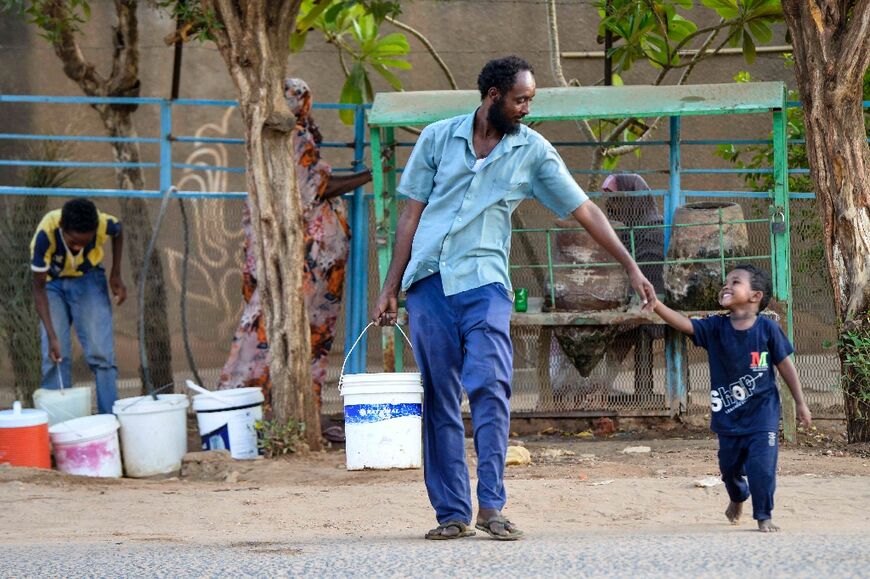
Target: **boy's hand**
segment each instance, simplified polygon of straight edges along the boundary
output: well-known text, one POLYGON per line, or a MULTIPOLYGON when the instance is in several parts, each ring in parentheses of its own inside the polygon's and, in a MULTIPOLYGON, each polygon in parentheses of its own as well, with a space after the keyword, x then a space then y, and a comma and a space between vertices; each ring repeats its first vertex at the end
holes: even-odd
POLYGON ((62 360, 61 349, 60 344, 56 336, 52 337, 49 337, 49 357, 55 364, 59 364, 62 360))
POLYGON ((799 422, 803 424, 805 427, 809 427, 812 422, 812 416, 810 411, 807 405, 804 403, 796 406, 796 416, 799 422))
POLYGON ((109 284, 112 292, 115 297, 115 301, 116 305, 121 305, 127 299, 127 290, 125 285, 122 280, 120 275, 113 275, 110 277, 109 284))

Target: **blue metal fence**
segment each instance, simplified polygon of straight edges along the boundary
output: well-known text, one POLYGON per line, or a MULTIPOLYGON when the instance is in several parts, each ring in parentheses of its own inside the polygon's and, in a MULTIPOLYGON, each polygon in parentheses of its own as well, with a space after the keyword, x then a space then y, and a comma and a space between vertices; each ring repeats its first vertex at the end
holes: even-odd
MULTIPOLYGON (((32 188, 10 185, 0 185, 0 195, 26 195, 159 198, 174 185, 174 170, 205 170, 244 174, 245 167, 222 166, 178 163, 173 156, 173 143, 244 145, 243 139, 203 137, 173 134, 173 114, 177 107, 233 107, 238 103, 229 100, 138 98, 106 98, 17 95, 0 95, 0 105, 29 103, 89 105, 104 104, 123 104, 158 107, 159 111, 159 130, 158 135, 132 138, 100 136, 10 133, 0 133, 0 141, 67 141, 81 143, 102 143, 127 142, 159 146, 159 161, 134 163, 0 159, 0 167, 57 166, 72 168, 104 168, 111 169, 137 167, 159 171, 159 189, 129 190, 106 188, 32 188)), ((772 168, 749 169, 697 168, 686 169, 681 166, 681 149, 685 146, 715 146, 720 144, 763 145, 772 143, 768 139, 681 140, 681 118, 671 117, 668 139, 640 142, 626 141, 613 144, 646 147, 664 146, 669 148, 669 161, 667 171, 651 169, 633 171, 642 174, 668 174, 668 189, 648 192, 663 197, 665 219, 669 223, 674 209, 691 197, 718 197, 769 198, 770 193, 753 191, 703 191, 682 189, 681 175, 771 174, 772 168)), ((359 188, 348 196, 352 234, 350 258, 348 266, 345 329, 345 351, 349 351, 353 340, 361 333, 367 322, 368 302, 367 298, 369 241, 368 231, 370 194, 359 188)), ((363 166, 367 147, 365 114, 366 106, 323 103, 314 105, 314 109, 329 110, 345 109, 354 111, 353 159, 350 167, 336 168, 337 172, 358 170, 363 166)), ((181 198, 229 199, 246 197, 245 191, 176 191, 173 196, 181 198)), ((354 350, 348 362, 348 372, 364 372, 366 365, 366 344, 364 336, 360 346, 354 350)), ((596 147, 596 143, 568 141, 553 141, 557 147, 596 147)), ((810 199, 815 197, 811 191, 790 192, 790 199, 810 199)), ((606 174, 612 171, 571 169, 577 175, 606 174)), ((323 147, 349 147, 348 143, 325 141, 323 147)), ((790 175, 808 174, 808 168, 789 168, 790 175)), ((414 142, 398 142, 399 147, 412 147, 414 142)), ((790 140, 789 145, 804 144, 805 140, 790 140)), ((800 107, 800 103, 788 102, 790 108, 800 107)), ((670 228, 665 227, 665 236, 669 234, 670 228)), ((864 101, 865 108, 870 107, 870 102, 864 101)))

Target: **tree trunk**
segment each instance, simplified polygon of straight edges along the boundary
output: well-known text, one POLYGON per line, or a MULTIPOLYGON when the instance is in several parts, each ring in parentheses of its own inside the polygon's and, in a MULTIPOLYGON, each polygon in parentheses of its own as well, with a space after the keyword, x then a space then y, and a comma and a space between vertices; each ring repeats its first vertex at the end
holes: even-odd
POLYGON ((310 331, 303 293, 304 251, 302 212, 296 180, 291 134, 265 127, 262 103, 249 103, 242 109, 246 127, 247 180, 254 235, 258 241, 257 278, 269 337, 270 361, 269 370, 272 383, 272 406, 275 419, 283 423, 292 418, 305 423, 307 442, 314 447, 320 446, 319 417, 314 400, 311 373, 310 331))
POLYGON ((295 121, 285 101, 283 84, 286 72, 290 37, 300 5, 300 0, 236 0, 203 0, 204 9, 212 11, 219 26, 210 30, 239 94, 240 109, 245 127, 247 161, 246 174, 253 233, 258 242, 257 277, 268 336, 274 419, 284 425, 290 418, 305 424, 305 438, 312 451, 321 449, 320 420, 315 401, 311 371, 310 331, 303 293, 305 260, 301 201, 296 180, 292 138, 295 121))
POLYGON ((864 339, 864 354, 870 347, 870 318, 870 202, 870 157, 862 105, 862 81, 870 59, 870 1, 862 0, 851 11, 840 13, 838 4, 819 0, 785 0, 783 4, 784 14, 792 36, 795 60, 795 73, 806 120, 807 154, 822 223, 827 266, 832 280, 835 307, 840 328, 839 354, 842 366, 842 381, 850 442, 870 442, 870 364, 862 365, 849 356, 855 338, 864 339))
MULTIPOLYGON (((145 282, 144 320, 145 330, 145 344, 140 344, 146 351, 152 386, 156 389, 173 383, 171 338, 168 319, 166 294, 162 262, 159 252, 155 250, 151 254, 148 276, 145 282)), ((139 198, 119 198, 125 237, 124 251, 127 255, 134 282, 138 285, 146 250, 153 230, 146 201, 139 198)), ((108 135, 114 137, 138 137, 132 122, 132 106, 96 106, 108 135)), ((144 178, 141 168, 120 168, 115 170, 118 189, 133 190, 144 190, 144 178)), ((140 163, 140 149, 136 142, 116 142, 112 144, 115 163, 140 163)), ((174 392, 171 386, 160 392, 165 393, 174 392)), ((143 395, 147 388, 143 377, 143 395)), ((140 367, 140 377, 144 373, 140 367)))

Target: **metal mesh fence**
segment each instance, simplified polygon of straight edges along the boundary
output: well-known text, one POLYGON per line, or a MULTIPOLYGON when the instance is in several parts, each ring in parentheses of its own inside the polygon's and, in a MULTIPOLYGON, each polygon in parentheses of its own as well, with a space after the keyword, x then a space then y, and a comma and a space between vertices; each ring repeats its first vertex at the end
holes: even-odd
MULTIPOLYGON (((512 408, 514 412, 546 414, 617 412, 623 415, 654 415, 668 412, 665 390, 666 365, 662 332, 618 328, 595 364, 583 376, 565 354, 551 327, 518 325, 512 331, 515 352, 512 408)), ((193 199, 185 201, 189 217, 189 266, 186 287, 188 334, 196 366, 207 387, 215 386, 241 312, 242 199, 193 199)), ((813 199, 791 201, 792 262, 796 364, 811 408, 816 416, 843 417, 842 395, 839 389, 833 305, 821 248, 819 223, 813 199)), ((36 318, 31 305, 26 249, 36 222, 46 210, 59 207, 64 199, 0 195, 4 233, 21 252, 7 251, 6 275, 0 291, 5 297, 4 325, 0 334, 0 371, 6 378, 0 385, 0 406, 10 406, 23 373, 30 384, 38 383, 38 353, 35 349, 36 318)), ((177 385, 191 375, 184 352, 180 307, 184 250, 182 221, 177 201, 172 201, 156 247, 161 258, 167 301, 166 314, 148 310, 145 315, 152 321, 164 315, 170 331, 170 346, 161 354, 170 365, 177 385)), ((140 393, 138 341, 136 331, 136 288, 131 275, 141 264, 127 262, 124 269, 130 295, 126 304, 114 310, 115 339, 121 397, 140 393)), ((709 377, 705 352, 688 344, 685 362, 689 413, 700 415, 709 410, 709 377)), ((185 171, 177 184, 181 190, 244 191, 243 174, 214 171, 185 171)), ((243 166, 240 147, 177 145, 176 152, 190 164, 202 163, 225 166, 243 166)), ((340 412, 341 406, 337 386, 345 345, 344 316, 341 312, 323 395, 324 412, 340 412)), ((546 264, 547 241, 540 233, 516 233, 512 241, 511 265, 546 264)), ((666 155, 661 147, 645 149, 642 158, 627 158, 620 167, 644 173, 653 189, 667 189, 667 171, 649 171, 650 166, 667 166, 666 155)), ((528 288, 531 307, 547 307, 547 277, 541 269, 513 269, 513 287, 528 288)), ((514 215, 515 229, 552 228, 554 215, 535 202, 525 202, 514 215)), ((227 110, 215 126, 198 117, 190 122, 205 129, 196 135, 221 136, 238 133, 236 113, 227 110)), ((374 223, 369 219, 368 300, 372 304, 379 290, 374 223)), ((709 197, 741 204, 745 219, 767 218, 767 199, 709 197)), ((749 224, 749 254, 769 253, 769 231, 766 224, 749 224)), ((698 176, 698 189, 741 189, 735 176, 698 176)), ((370 371, 377 369, 383 361, 378 330, 369 335, 366 357, 370 371)), ((73 355, 74 381, 78 384, 92 383, 92 376, 77 345, 73 355)), ((590 155, 576 147, 559 147, 570 167, 588 166, 590 155)), ((100 209, 122 217, 122 200, 96 199, 100 209)), ((334 166, 348 165, 349 149, 331 149, 328 154, 334 166)), ((106 155, 93 146, 82 149, 85 159, 102 159, 106 155)), ((145 203, 153 223, 159 207, 159 200, 149 200, 145 203)), ((404 345, 405 368, 415 368, 412 351, 404 345)), ((143 160, 156 160, 156 147, 143 147, 143 160)), ((111 171, 94 181, 94 187, 111 181, 111 171)), ((157 182, 156 169, 146 170, 147 181, 157 182)), ((700 132, 708 131, 710 125, 701 125, 700 132)), ((768 270, 770 262, 757 264, 768 270)), ((659 195, 658 210, 664 209, 659 195)))
MULTIPOLYGON (((622 414, 654 414, 668 409, 665 400, 665 346, 660 334, 643 337, 636 330, 626 331, 616 338, 587 377, 580 374, 561 349, 550 328, 516 325, 513 330, 515 361, 512 407, 514 412, 558 413, 616 411, 622 414), (638 373, 652 374, 652 387, 639 389, 638 373), (651 341, 650 349, 638 353, 636 345, 642 338, 651 341)), ((189 217, 189 261, 187 285, 188 334, 196 365, 207 387, 216 384, 241 312, 242 201, 237 199, 186 200, 189 217)), ((820 252, 817 218, 812 200, 792 201, 792 248, 796 363, 810 407, 817 416, 842 417, 842 397, 838 384, 839 365, 834 346, 836 338, 832 300, 820 252)), ((184 248, 181 218, 177 203, 171 203, 158 242, 167 297, 167 318, 171 336, 171 349, 162 354, 170 359, 177 383, 190 375, 183 344, 180 309, 184 248)), ((130 294, 126 303, 114 311, 115 339, 121 396, 134 395, 140 391, 136 301, 136 288, 130 273, 139 266, 127 262, 124 273, 130 294)), ((709 376, 705 352, 689 344, 686 359, 689 413, 706 413, 709 406, 709 376)), ((324 394, 324 411, 340 412, 337 383, 344 352, 344 314, 340 316, 324 394)), ((512 255, 514 264, 545 262, 546 244, 540 235, 518 234, 513 241, 512 255)), ((0 407, 9 405, 15 395, 14 343, 6 332, 0 346, 0 371, 7 377, 0 389, 0 407)), ((60 199, 49 199, 40 205, 30 198, 10 196, 0 199, 7 217, 32 224, 24 211, 25 203, 48 209, 60 206, 60 199)), ((530 296, 545 299, 547 282, 531 270, 515 270, 513 286, 528 288, 530 296)), ((532 201, 518 210, 522 227, 546 226, 552 219, 547 210, 532 201)), ((4 293, 22 308, 31 308, 27 275, 11 284, 8 276, 4 293)), ((764 224, 750 224, 750 253, 767 251, 769 236, 764 224)), ((377 263, 372 225, 370 229, 369 298, 371 304, 377 294, 377 263)), ((91 383, 92 376, 76 344, 73 356, 74 382, 91 383)), ((377 368, 382 361, 379 332, 370 332, 367 360, 369 368, 377 368)), ((118 214, 120 209, 116 200, 99 200, 101 211, 118 214)), ((747 219, 759 211, 757 204, 734 198, 743 205, 747 219)), ((412 351, 405 346, 405 368, 415 368, 412 351)), ((17 324, 35 324, 35 313, 29 316, 19 314, 17 324)), ((148 201, 149 210, 156 215, 159 202, 148 201)), ((16 335, 36 330, 17 326, 16 335)), ((39 360, 38 352, 31 352, 31 360, 39 360)), ((145 316, 159 316, 158 312, 148 311, 145 316)), ((9 320, 14 312, 8 311, 3 315, 9 320)), ((38 364, 28 371, 38 373, 38 364)), ((26 269, 26 262, 15 265, 26 269)))

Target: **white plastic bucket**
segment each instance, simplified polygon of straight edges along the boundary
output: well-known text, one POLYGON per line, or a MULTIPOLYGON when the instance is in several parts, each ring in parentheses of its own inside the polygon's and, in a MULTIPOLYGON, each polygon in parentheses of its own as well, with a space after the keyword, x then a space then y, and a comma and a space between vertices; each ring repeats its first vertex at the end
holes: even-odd
POLYGON ((196 413, 198 426, 203 450, 229 450, 233 459, 253 459, 259 457, 258 441, 255 423, 263 419, 263 408, 264 396, 261 389, 256 387, 248 387, 215 391, 208 394, 200 394, 193 397, 193 408, 196 413))
POLYGON ((52 390, 41 388, 36 390, 33 395, 34 405, 48 414, 49 426, 62 422, 91 415, 91 388, 85 386, 52 390))
POLYGON ((55 424, 48 429, 58 470, 70 474, 97 477, 120 477, 122 473, 122 466, 118 435, 119 423, 116 417, 108 413, 77 418, 55 424))
MULTIPOLYGON (((346 447, 347 470, 377 469, 398 469, 420 468, 422 463, 422 412, 423 390, 420 372, 393 373, 344 374, 344 364, 340 379, 340 390, 344 403, 346 447)), ((348 357, 361 338, 362 333, 349 352, 348 357)), ((374 324, 369 323, 363 334, 374 324)), ((403 331, 399 328, 406 340, 410 343, 403 331)))
POLYGON ((127 398, 117 400, 112 408, 120 423, 120 431, 124 468, 127 476, 137 478, 177 472, 181 467, 181 461, 187 450, 186 421, 186 411, 189 405, 188 397, 183 394, 160 394, 155 401, 151 396, 127 398))

